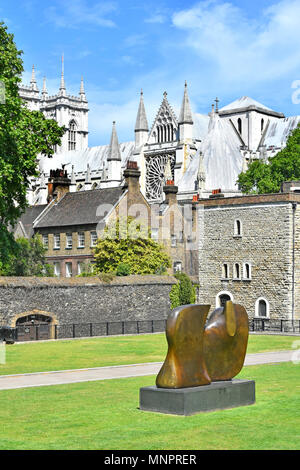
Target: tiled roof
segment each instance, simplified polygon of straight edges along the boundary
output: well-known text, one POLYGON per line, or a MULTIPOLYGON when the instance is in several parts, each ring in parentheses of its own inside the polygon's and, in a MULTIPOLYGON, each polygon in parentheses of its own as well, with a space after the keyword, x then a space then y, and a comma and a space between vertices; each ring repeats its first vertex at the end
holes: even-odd
POLYGON ((99 223, 116 204, 123 192, 123 188, 118 187, 116 188, 112 188, 98 189, 80 192, 68 193, 49 209, 34 227, 36 228, 55 227, 80 225, 95 224, 99 223))

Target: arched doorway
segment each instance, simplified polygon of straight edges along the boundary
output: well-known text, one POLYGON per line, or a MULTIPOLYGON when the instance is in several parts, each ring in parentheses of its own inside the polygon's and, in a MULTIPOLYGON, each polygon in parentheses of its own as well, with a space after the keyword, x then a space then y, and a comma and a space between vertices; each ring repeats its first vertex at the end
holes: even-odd
POLYGON ((53 339, 55 336, 55 326, 57 322, 53 315, 47 312, 42 312, 38 310, 34 310, 30 312, 25 312, 16 316, 13 322, 13 326, 17 327, 17 335, 18 341, 29 341, 42 340, 53 339))
POLYGON ((231 293, 228 291, 222 291, 218 293, 216 297, 216 307, 225 307, 226 302, 231 300, 232 301, 233 301, 233 297, 231 293))

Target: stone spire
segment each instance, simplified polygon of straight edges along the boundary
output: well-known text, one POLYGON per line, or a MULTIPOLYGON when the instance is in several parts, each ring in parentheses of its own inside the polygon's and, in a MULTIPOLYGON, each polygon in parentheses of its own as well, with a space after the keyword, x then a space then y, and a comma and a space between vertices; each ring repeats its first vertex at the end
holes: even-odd
POLYGON ((148 134, 149 130, 147 118, 144 104, 143 93, 143 89, 142 91, 141 89, 139 106, 136 120, 135 129, 135 147, 137 148, 143 145, 147 142, 148 138, 148 134))
POLYGON ((143 131, 148 132, 149 130, 147 118, 144 103, 143 94, 143 90, 141 90, 140 97, 140 101, 136 120, 135 131, 143 131))
POLYGON ((121 161, 121 156, 118 139, 115 123, 115 121, 113 121, 112 131, 107 161, 121 161))
POLYGON ((43 99, 45 100, 48 95, 48 92, 46 86, 46 77, 44 77, 43 80, 42 98, 43 99))
POLYGON ((193 121, 189 98, 187 88, 187 82, 185 82, 184 94, 181 107, 178 124, 179 128, 179 138, 180 142, 184 143, 191 142, 193 138, 193 121))
POLYGON ((71 180, 70 187, 69 191, 72 192, 76 192, 76 182, 74 169, 74 165, 72 165, 71 180))
POLYGON ((88 162, 87 164, 87 168, 85 182, 85 188, 83 189, 87 190, 90 190, 91 188, 91 179, 90 166, 88 162))
POLYGON ((62 95, 66 95, 66 90, 64 78, 64 55, 62 55, 62 66, 61 77, 60 88, 59 88, 61 96, 62 95))
POLYGON ((37 84, 35 76, 35 68, 33 64, 32 69, 32 75, 30 83, 32 89, 34 90, 38 90, 37 84))
POLYGON ((80 94, 79 92, 81 100, 84 101, 86 100, 86 98, 84 86, 83 75, 81 78, 80 90, 80 94))
POLYGON ((193 124, 193 120, 192 115, 189 98, 187 88, 187 82, 185 82, 185 85, 184 94, 181 107, 178 124, 193 124))

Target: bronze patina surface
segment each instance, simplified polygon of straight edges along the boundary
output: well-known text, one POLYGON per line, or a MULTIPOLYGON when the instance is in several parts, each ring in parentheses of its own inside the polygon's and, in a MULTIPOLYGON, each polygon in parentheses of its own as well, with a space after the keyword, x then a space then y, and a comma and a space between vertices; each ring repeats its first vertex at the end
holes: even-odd
POLYGON ((209 384, 211 381, 204 362, 203 341, 204 328, 210 305, 188 305, 179 307, 172 311, 167 320, 166 333, 168 344, 168 352, 164 363, 156 379, 156 386, 160 388, 173 388, 194 387, 209 384))
POLYGON ((248 316, 245 309, 240 305, 227 301, 224 309, 220 308, 215 309, 207 321, 203 338, 204 340, 204 351, 205 361, 209 375, 212 381, 230 380, 238 374, 242 368, 244 363, 249 335, 248 316))
POLYGON ((166 334, 168 345, 168 352, 163 365, 156 379, 156 387, 161 388, 176 388, 193 387, 210 384, 211 382, 229 380, 236 376, 243 367, 247 347, 249 330, 248 321, 248 316, 244 307, 228 301, 224 308, 218 308, 213 311, 205 325, 210 305, 187 305, 179 307, 173 310, 167 319, 166 334))

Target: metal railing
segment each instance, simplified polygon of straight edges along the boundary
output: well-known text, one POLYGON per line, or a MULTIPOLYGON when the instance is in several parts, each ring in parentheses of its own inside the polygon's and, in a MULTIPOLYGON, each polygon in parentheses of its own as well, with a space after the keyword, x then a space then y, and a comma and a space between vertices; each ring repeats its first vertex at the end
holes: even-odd
POLYGON ((300 333, 300 320, 271 319, 254 318, 250 320, 250 331, 264 331, 288 333, 300 333))
MULTIPOLYGON (((35 325, 31 327, 21 325, 16 327, 16 340, 21 341, 51 339, 76 338, 85 337, 138 334, 166 332, 166 319, 160 320, 133 320, 113 322, 104 322, 76 323, 53 325, 35 325)), ((300 333, 300 320, 290 320, 253 318, 249 320, 249 330, 253 332, 263 332, 300 333)))

